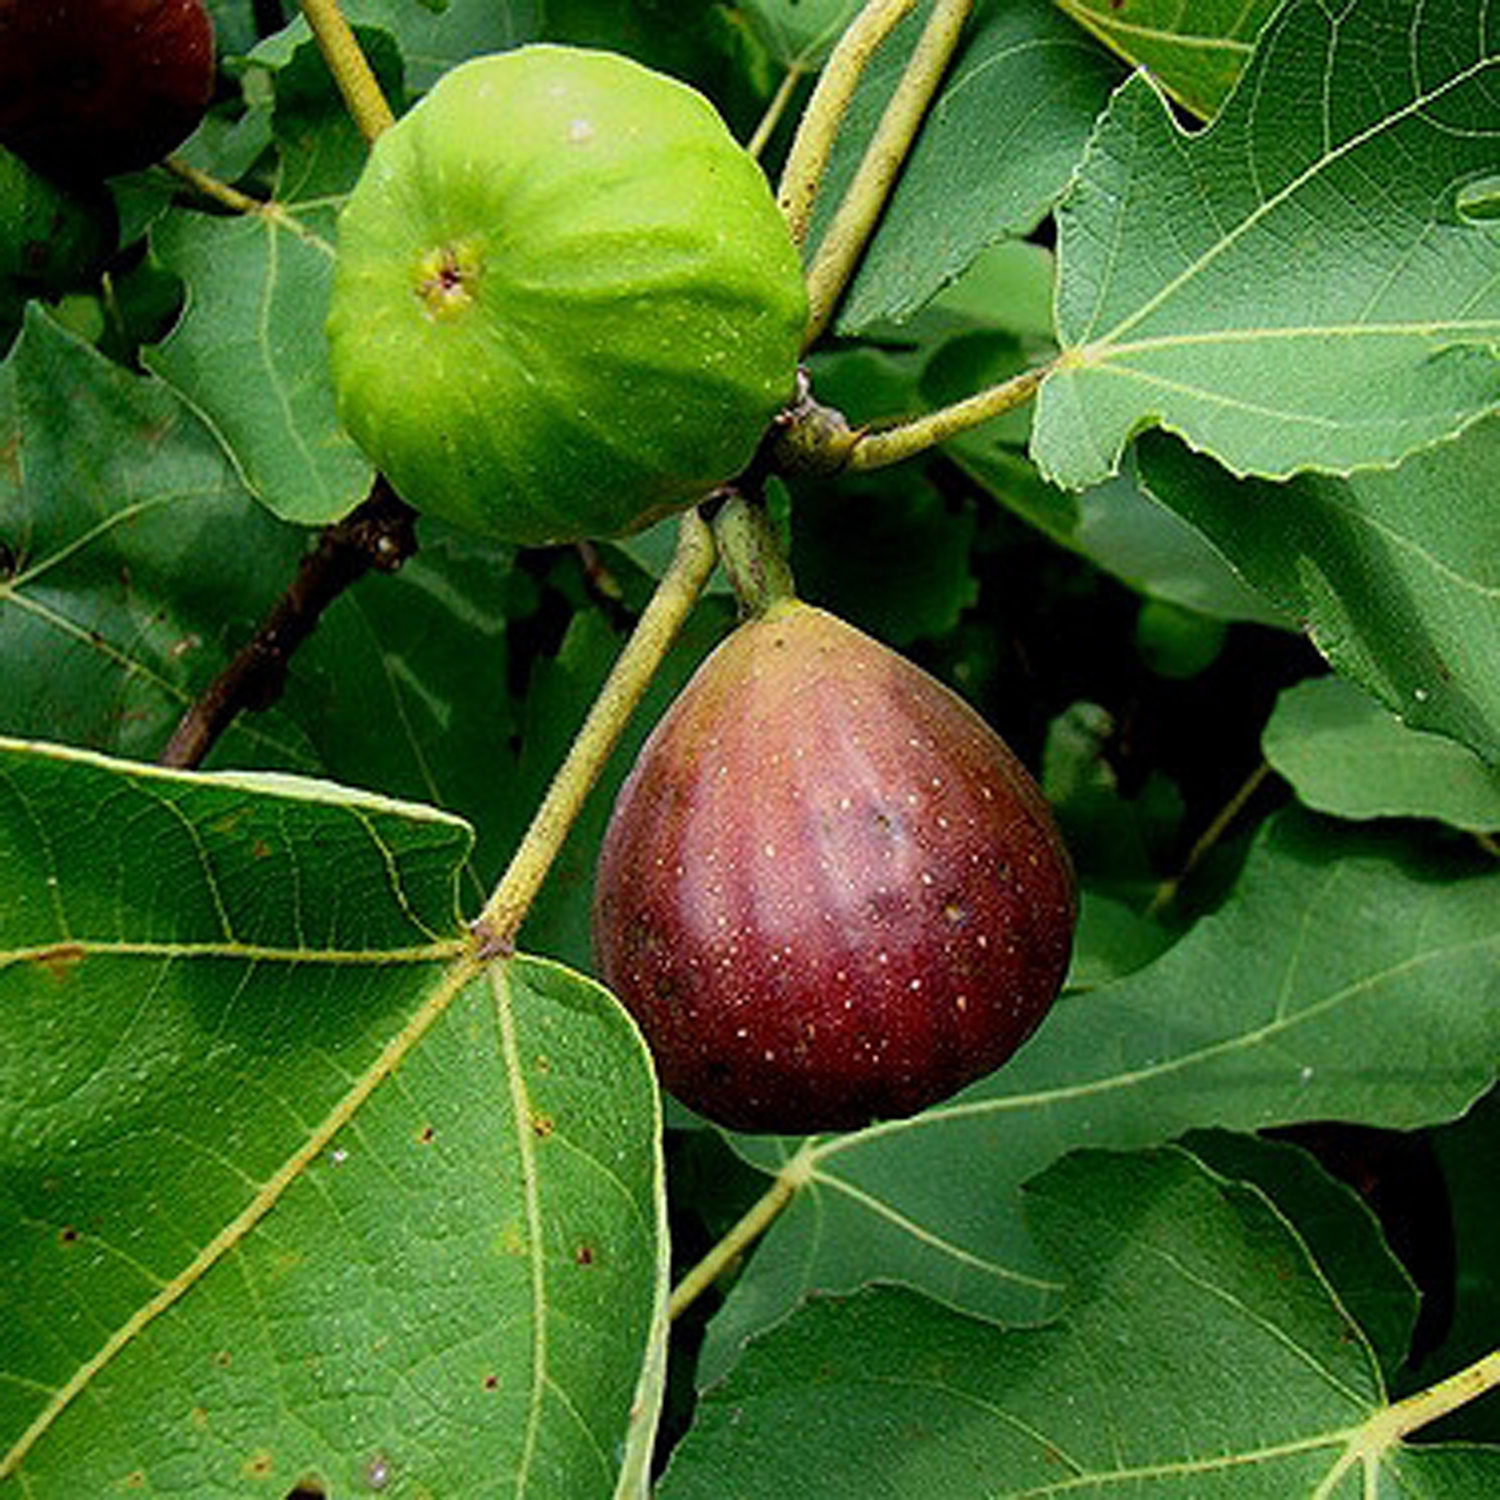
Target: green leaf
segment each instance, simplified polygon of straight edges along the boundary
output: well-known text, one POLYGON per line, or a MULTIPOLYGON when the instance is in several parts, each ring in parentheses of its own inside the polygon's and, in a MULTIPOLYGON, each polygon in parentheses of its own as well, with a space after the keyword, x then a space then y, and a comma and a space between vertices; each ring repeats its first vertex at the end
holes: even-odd
POLYGON ((1257 33, 1276 8, 1277 0, 1198 0, 1189 8, 1179 0, 1056 0, 1067 14, 1135 65, 1148 69, 1171 96, 1205 119, 1218 109, 1250 58, 1257 33))
POLYGON ((976 603, 979 588, 971 570, 970 552, 975 531, 974 513, 951 507, 929 483, 907 472, 822 488, 807 485, 793 513, 792 568, 805 596, 849 619, 895 648, 953 631, 964 610, 976 603), (848 545, 852 534, 863 538, 858 549, 848 545))
MULTIPOLYGON (((34 307, 21 338, 0 372, 0 545, 12 562, 0 579, 0 731, 33 738, 62 739, 141 758, 155 758, 195 693, 222 666, 230 640, 237 646, 293 573, 303 538, 250 501, 214 439, 167 385, 116 367, 34 307)), ((273 716, 234 726, 220 746, 225 758, 311 770, 317 765, 295 727, 273 716)))
MULTIPOLYGON (((992 0, 978 7, 969 33, 936 99, 838 316, 838 331, 857 334, 881 319, 904 319, 963 271, 986 246, 1006 235, 1025 235, 1047 214, 1067 183, 1098 112, 1121 73, 1115 61, 1043 0, 992 0)), ((854 99, 828 169, 809 246, 815 245, 898 80, 922 19, 919 11, 883 46, 854 99)))
POLYGON ((1494 604, 1500 569, 1490 512, 1474 498, 1488 493, 1500 463, 1500 420, 1489 420, 1453 442, 1414 456, 1394 471, 1371 471, 1344 479, 1307 475, 1285 485, 1235 480, 1216 465, 1159 434, 1149 434, 1140 447, 1140 475, 1146 490, 1202 532, 1244 577, 1303 627, 1337 671, 1364 687, 1409 725, 1458 738, 1490 761, 1500 760, 1500 630, 1494 604))
MULTIPOLYGON (((336 211, 362 166, 367 149, 354 130, 313 43, 296 47, 277 75, 276 133, 281 151, 264 209, 225 217, 186 207, 172 207, 151 229, 152 253, 187 285, 187 308, 168 338, 145 354, 146 364, 174 386, 217 434, 251 492, 279 517, 304 524, 323 524, 341 518, 367 495, 373 467, 338 424, 323 325, 334 269, 336 211)), ((394 65, 388 54, 382 72, 389 77, 394 65)))
MULTIPOLYGON (((703 1377, 711 1380, 733 1362, 740 1340, 772 1323, 811 1290, 847 1291, 874 1280, 902 1281, 963 1310, 1016 1323, 1050 1316, 1059 1288, 1058 1273, 1026 1235, 1017 1212, 1019 1185, 1069 1149, 1086 1145, 1129 1147, 1157 1144, 1193 1127, 1253 1128, 1313 1119, 1344 1119, 1407 1128, 1457 1115, 1490 1083, 1500 1056, 1500 871, 1446 852, 1421 853, 1375 829, 1333 824, 1299 814, 1279 816, 1259 836, 1230 899, 1155 962, 1119 981, 1060 1001, 1032 1039, 1001 1071, 924 1114, 813 1143, 811 1181, 778 1220, 709 1330, 703 1377), (954 1172, 956 1162, 989 1164, 984 1172, 954 1172)), ((735 1137, 743 1156, 775 1171, 800 1143, 735 1137)))
MULTIPOLYGON (((394 575, 372 574, 337 599, 297 654, 275 720, 296 727, 320 771, 340 781, 435 805, 463 816, 475 830, 466 895, 475 905, 498 876, 515 837, 536 802, 509 774, 518 711, 509 682, 512 624, 530 608, 526 579, 501 548, 423 518, 418 526, 419 550, 394 575)), ((216 746, 211 765, 233 765, 233 757, 216 746)))
POLYGON ((861 0, 746 0, 741 8, 752 31, 775 59, 785 67, 800 72, 811 72, 820 69, 845 28, 859 10, 861 0))
POLYGON ((1353 1188, 1334 1178, 1312 1153, 1297 1146, 1252 1135, 1211 1131, 1190 1133, 1182 1143, 1193 1155, 1224 1177, 1253 1184, 1264 1192, 1305 1243, 1354 1323, 1364 1332, 1387 1379, 1397 1378, 1409 1360, 1419 1301, 1418 1289, 1383 1237, 1380 1221, 1353 1188))
POLYGON ((631 1023, 600 987, 551 963, 520 958, 486 972, 472 957, 455 906, 455 880, 470 834, 458 818, 287 776, 171 773, 82 753, 8 742, 0 747, 0 1135, 4 1141, 0 1293, 0 1491, 45 1498, 130 1492, 279 1496, 305 1482, 339 1495, 398 1485, 403 1494, 611 1495, 623 1452, 654 1419, 664 1274, 658 1102, 649 1062, 631 1023))
MULTIPOLYGON (((1431 1132, 1431 1143, 1442 1167, 1451 1209, 1455 1255, 1454 1306, 1446 1340, 1408 1378, 1408 1385, 1426 1384, 1454 1373, 1487 1354, 1495 1343, 1495 1330, 1500 1327, 1500 1218, 1494 1211, 1495 1164, 1500 1160, 1500 1088, 1483 1098, 1463 1119, 1431 1132)), ((1463 1408, 1443 1424, 1444 1435, 1500 1442, 1500 1402, 1493 1400, 1463 1408)))
POLYGON ((969 473, 986 485, 1002 503, 1064 547, 1075 551, 1146 597, 1157 599, 1224 621, 1245 621, 1283 629, 1290 628, 1289 618, 1246 580, 1203 531, 1188 523, 1141 486, 1134 464, 1127 458, 1125 472, 1076 496, 1044 480, 1013 446, 992 436, 987 424, 945 445, 969 473))
POLYGON ((845 1301, 817 1300, 755 1345, 732 1376, 701 1400, 697 1422, 676 1451, 661 1491, 664 1500, 734 1500, 795 1492, 815 1472, 819 1496, 841 1497, 1146 1496, 1248 1500, 1388 1494, 1478 1497, 1500 1486, 1500 1449, 1407 1448, 1377 1424, 1388 1407, 1371 1350, 1294 1231, 1259 1191, 1218 1179, 1185 1153, 1165 1150, 1133 1157, 1091 1152, 1070 1156, 1028 1187, 1029 1217, 1070 1281, 1064 1316, 1057 1327, 1007 1332, 897 1289, 877 1289, 845 1301))
POLYGON ((542 7, 536 0, 507 0, 501 5, 492 0, 442 0, 438 3, 413 4, 411 0, 346 0, 341 8, 353 24, 386 29, 399 43, 412 89, 425 92, 443 73, 470 56, 507 49, 537 35, 542 7))
POLYGON ((1185 136, 1147 76, 1136 76, 1115 95, 1059 212, 1059 333, 1064 355, 1040 392, 1033 450, 1044 473, 1067 488, 1084 489, 1116 471, 1125 442, 1146 425, 1166 426, 1239 473, 1283 477, 1308 469, 1337 473, 1393 463, 1414 450, 1457 433, 1500 401, 1500 232, 1462 217, 1455 201, 1466 181, 1495 170, 1494 93, 1500 38, 1493 15, 1467 0, 1432 0, 1414 12, 1407 0, 1355 0, 1335 12, 1316 0, 1292 0, 1262 34, 1253 62, 1213 126, 1185 136))
POLYGON ((1348 818, 1429 817, 1474 831, 1500 830, 1500 773, 1462 745, 1438 735, 1410 729, 1353 685, 1335 677, 1304 682, 1282 693, 1262 738, 1269 764, 1292 783, 1301 802, 1320 811, 1348 818))

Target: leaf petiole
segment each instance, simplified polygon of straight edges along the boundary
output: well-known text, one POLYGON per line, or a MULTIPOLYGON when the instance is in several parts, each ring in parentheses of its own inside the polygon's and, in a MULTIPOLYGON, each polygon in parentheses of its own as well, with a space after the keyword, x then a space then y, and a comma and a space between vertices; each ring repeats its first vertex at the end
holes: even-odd
POLYGON ((884 39, 914 7, 917 0, 870 0, 848 26, 827 60, 803 114, 784 165, 777 196, 794 242, 800 247, 805 243, 814 205, 835 140, 860 79, 884 39))
POLYGON ((878 469, 901 461, 1022 405, 1032 399, 1054 366, 1050 363, 1029 369, 964 399, 894 427, 861 433, 848 456, 847 467, 856 470, 878 469))
POLYGON ((1370 1475, 1384 1454, 1406 1436, 1500 1386, 1500 1349, 1496 1349, 1462 1370, 1378 1412, 1351 1433, 1342 1455, 1320 1484, 1312 1500, 1326 1500, 1337 1492, 1341 1479, 1358 1464, 1370 1475))
POLYGON ((394 117, 364 53, 335 0, 300 0, 300 6, 356 125, 367 141, 372 141, 394 122, 394 117))
POLYGON ((751 156, 759 157, 769 139, 775 130, 805 73, 801 68, 794 65, 788 67, 747 144, 746 149, 751 156))
POLYGON ((672 1292, 668 1304, 668 1318, 674 1320, 720 1277, 770 1226, 801 1189, 814 1180, 816 1165, 815 1138, 810 1138, 779 1170, 766 1191, 710 1250, 686 1273, 672 1292))
POLYGON ((715 547, 707 522, 694 510, 681 518, 676 553, 604 683, 508 865, 472 928, 483 957, 505 956, 514 951, 516 933, 606 761, 708 579, 715 560, 715 547))
POLYGON ((811 345, 826 327, 874 229, 954 53, 971 9, 971 0, 936 0, 932 13, 833 218, 821 240, 808 271, 809 320, 804 347, 811 345))

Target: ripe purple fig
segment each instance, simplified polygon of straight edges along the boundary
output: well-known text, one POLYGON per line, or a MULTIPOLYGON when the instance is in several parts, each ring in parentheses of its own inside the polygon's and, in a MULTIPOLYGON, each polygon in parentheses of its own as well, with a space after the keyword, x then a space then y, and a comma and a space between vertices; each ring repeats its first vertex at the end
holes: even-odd
POLYGON ((92 180, 149 166, 179 144, 197 126, 211 98, 215 75, 215 31, 202 0, 0 0, 0 141, 43 173, 69 180, 92 180))
POLYGON ((1001 1065, 1042 1020, 1065 978, 1077 908, 1071 864, 1040 790, 1010 749, 966 703, 915 665, 823 610, 786 598, 736 629, 705 662, 651 734, 619 795, 601 852, 594 905, 595 943, 604 978, 643 1028, 665 1086, 692 1109, 729 1128, 790 1134, 840 1130, 919 1111, 1001 1065))

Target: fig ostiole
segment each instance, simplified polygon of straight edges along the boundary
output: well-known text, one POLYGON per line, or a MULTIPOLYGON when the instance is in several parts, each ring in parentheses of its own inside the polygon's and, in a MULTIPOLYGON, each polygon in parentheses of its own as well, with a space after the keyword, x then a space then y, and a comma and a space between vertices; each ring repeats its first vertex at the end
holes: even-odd
POLYGON ((624 535, 689 504, 748 464, 774 415, 792 396, 807 307, 799 259, 763 174, 706 99, 685 84, 606 51, 537 44, 461 63, 380 138, 340 217, 328 336, 339 413, 346 428, 409 504, 470 530, 519 545, 624 535))
POLYGON ((690 1108, 730 1129, 791 1134, 844 1130, 920 1111, 1000 1066, 1031 1033, 1056 998, 1067 970, 1077 906, 1072 867, 1048 806, 1029 773, 993 729, 962 699, 915 665, 828 612, 786 597, 740 626, 710 655, 649 736, 618 797, 599 857, 594 903, 594 940, 603 977, 642 1027, 665 1087, 690 1108))

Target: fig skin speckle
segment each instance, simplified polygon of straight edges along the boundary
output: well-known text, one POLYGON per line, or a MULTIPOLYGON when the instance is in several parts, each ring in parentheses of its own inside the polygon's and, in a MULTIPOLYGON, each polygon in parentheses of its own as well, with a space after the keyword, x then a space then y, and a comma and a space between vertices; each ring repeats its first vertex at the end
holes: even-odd
POLYGON ((731 1129, 791 1134, 842 1130, 919 1111, 1000 1066, 1030 1034, 1049 1008, 1066 974, 1077 901, 1070 861, 1040 790, 1008 747, 966 703, 915 665, 823 610, 789 599, 740 627, 705 662, 650 736, 620 793, 601 852, 593 907, 595 946, 604 979, 641 1024, 665 1086, 690 1108, 731 1129))

